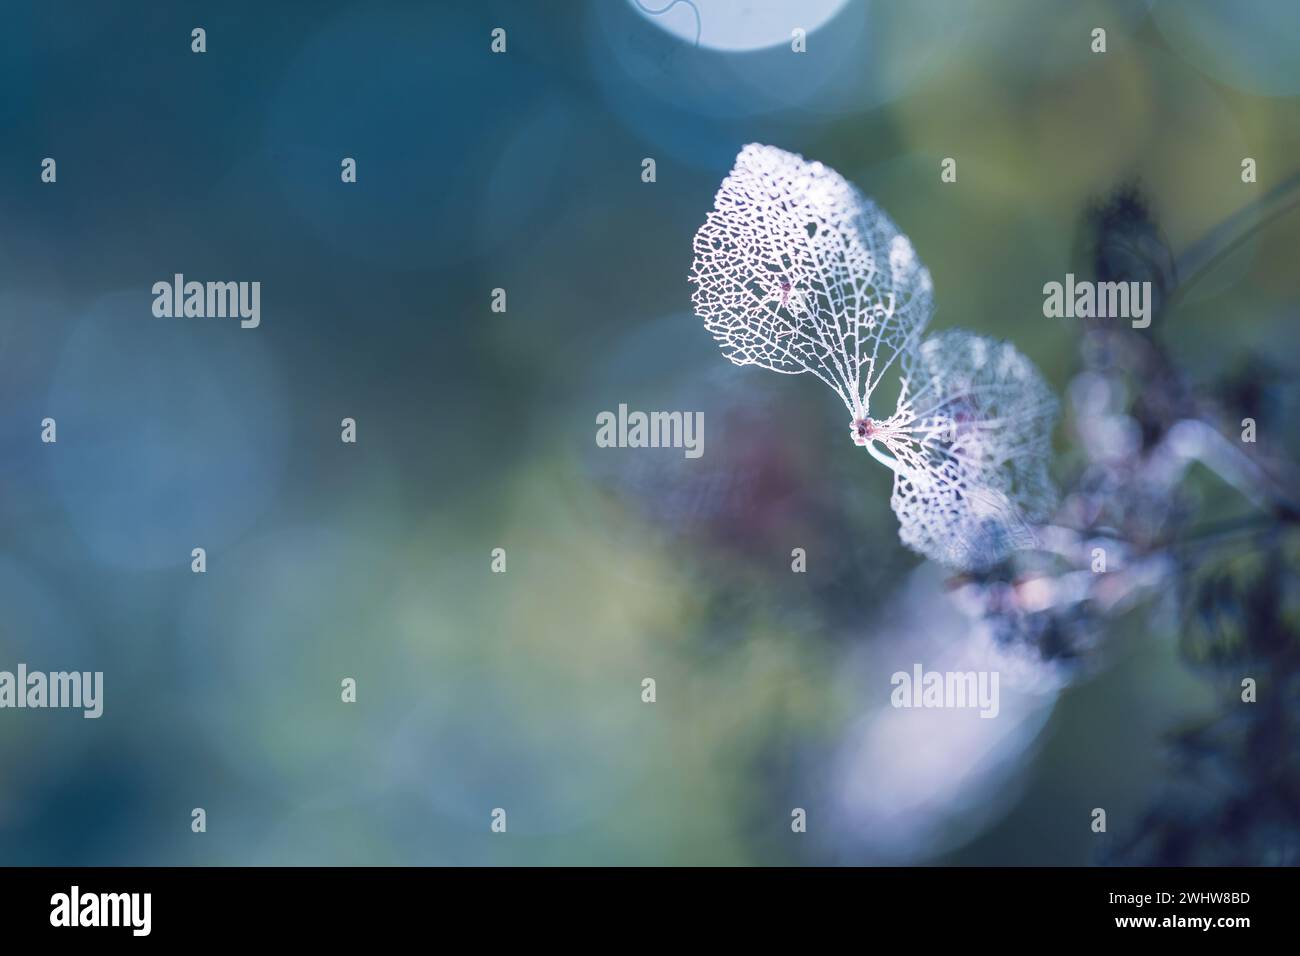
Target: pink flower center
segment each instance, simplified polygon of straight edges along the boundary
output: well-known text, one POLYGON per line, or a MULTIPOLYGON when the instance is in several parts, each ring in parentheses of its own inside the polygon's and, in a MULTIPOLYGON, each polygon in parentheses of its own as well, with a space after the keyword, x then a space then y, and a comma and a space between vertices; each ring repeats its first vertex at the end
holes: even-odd
POLYGON ((860 418, 854 420, 852 424, 852 431, 855 442, 859 444, 864 444, 869 441, 874 437, 876 431, 874 422, 869 418, 860 418))

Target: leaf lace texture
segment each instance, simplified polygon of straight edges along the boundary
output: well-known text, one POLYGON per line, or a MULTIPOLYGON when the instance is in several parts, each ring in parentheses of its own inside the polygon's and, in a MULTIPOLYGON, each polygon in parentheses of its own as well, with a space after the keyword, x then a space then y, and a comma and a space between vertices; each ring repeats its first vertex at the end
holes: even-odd
POLYGON ((944 565, 975 570, 1001 560, 1010 552, 1035 546, 1034 524, 1045 519, 1055 503, 1055 491, 1048 472, 1051 434, 1059 403, 1032 363, 1010 344, 962 330, 950 330, 928 337, 907 361, 901 397, 893 417, 876 425, 877 438, 903 467, 896 469, 891 504, 900 523, 900 539, 909 547, 944 565))
POLYGON ((910 548, 951 568, 974 569, 1000 561, 1011 551, 1034 546, 1033 524, 1045 518, 1055 499, 1048 468, 1057 401, 1032 364, 1011 345, 957 329, 920 339, 933 311, 932 281, 910 242, 881 209, 831 168, 774 147, 752 144, 742 148, 694 242, 693 301, 697 314, 730 361, 788 374, 811 373, 835 391, 851 414, 851 438, 896 474, 890 503, 900 522, 900 539, 910 548), (879 419, 871 417, 871 395, 891 367, 901 379, 894 413, 879 419))
POLYGON ((811 372, 836 392, 854 417, 866 417, 871 392, 902 351, 915 344, 932 313, 932 283, 909 241, 881 209, 833 170, 771 146, 745 145, 716 196, 715 207, 694 239, 694 307, 728 359, 739 365, 752 364, 787 374, 811 372))

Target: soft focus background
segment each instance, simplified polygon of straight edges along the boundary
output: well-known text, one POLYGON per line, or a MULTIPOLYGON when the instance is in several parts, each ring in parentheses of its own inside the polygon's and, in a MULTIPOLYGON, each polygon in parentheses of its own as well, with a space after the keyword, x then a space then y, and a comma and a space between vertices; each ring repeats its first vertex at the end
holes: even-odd
MULTIPOLYGON (((1139 188, 1159 239, 1176 258, 1300 170, 1300 6, 1276 2, 1020 0, 585 3, 6 3, 0 35, 0 669, 104 670, 105 713, 0 710, 0 864, 1087 864, 1121 858, 1162 809, 1181 841, 1227 840, 1224 819, 1253 824, 1214 803, 1275 785, 1242 770, 1231 740, 1211 743, 1211 779, 1189 778, 1171 741, 1233 707, 1239 679, 1271 665, 1195 667, 1186 644, 1198 594, 1182 577, 1142 590, 1093 623, 1078 665, 1063 670, 1041 646, 1003 643, 960 603, 968 587, 899 546, 886 472, 848 440, 845 411, 820 382, 729 365, 689 309, 691 241, 740 145, 764 141, 831 164, 887 209, 934 275, 937 328, 960 326, 1014 341, 1063 397, 1055 473, 1067 496, 1111 444, 1077 438, 1116 390, 1086 375, 1083 323, 1042 317, 1042 284, 1091 271, 1088 212, 1124 185, 1139 188), (1002 668, 1002 714, 889 709, 889 674, 918 661, 933 669, 1002 668), (263 323, 152 318, 150 286, 178 272, 197 280, 261 280, 263 323), (705 455, 596 448, 595 415, 618 407, 704 411, 705 455), (790 808, 808 809, 809 833, 790 833, 790 808), (358 704, 339 703, 342 677, 358 679, 358 704), (508 810, 509 834, 488 832, 493 807, 508 810), (343 156, 358 159, 358 184, 339 182, 343 156), (39 442, 43 417, 58 419, 58 445, 39 442), (343 416, 357 418, 358 444, 338 441, 343 416), (1091 808, 1107 808, 1109 833, 1090 832, 1091 808), (208 573, 190 573, 194 546, 208 548, 208 573), (207 809, 208 833, 190 833, 191 808, 207 809), (957 158, 958 183, 940 183, 939 162, 957 158), (507 30, 508 53, 490 54, 490 30, 507 30), (489 573, 494 547, 507 549, 508 574, 489 573), (207 54, 190 53, 192 27, 207 29, 207 54), (492 288, 508 290, 508 313, 489 311, 492 288), (58 160, 57 185, 38 179, 45 156, 58 160), (789 51, 794 26, 808 30, 806 55, 789 51), (793 547, 807 549, 808 573, 790 573, 793 547), (1244 156, 1258 161, 1258 184, 1240 181, 1244 156), (658 680, 658 703, 640 702, 645 676, 658 680), (1092 28, 1107 29, 1107 53, 1090 52, 1092 28), (641 158, 657 159, 657 183, 641 182, 641 158)), ((1197 399, 1221 403, 1228 427, 1252 412, 1271 455, 1294 438, 1298 215, 1256 229, 1149 331, 1197 399)), ((1159 542, 1269 509, 1196 464, 1159 542)), ((1281 553, 1280 602, 1252 618, 1255 637, 1298 620, 1293 549, 1268 551, 1248 534, 1220 564, 1191 566, 1178 550, 1158 572, 1221 577, 1281 553)), ((1300 840, 1283 811, 1248 848, 1255 863, 1300 840)), ((1291 739, 1263 755, 1267 768, 1297 759, 1291 739)), ((1136 862, 1222 859, 1157 851, 1136 862)))

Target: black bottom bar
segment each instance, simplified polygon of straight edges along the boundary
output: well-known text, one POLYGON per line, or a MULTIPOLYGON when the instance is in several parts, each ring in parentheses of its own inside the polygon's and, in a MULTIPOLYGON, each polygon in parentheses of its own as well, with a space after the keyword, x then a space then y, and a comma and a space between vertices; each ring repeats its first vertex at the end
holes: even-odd
POLYGON ((1281 932, 1289 922, 1295 871, 1284 869, 757 869, 742 870, 552 869, 48 869, 0 869, 0 912, 7 939, 76 936, 80 943, 131 937, 202 943, 286 938, 296 942, 400 939, 414 932, 470 933, 493 941, 520 931, 533 941, 549 938, 679 938, 664 935, 683 931, 691 938, 765 936, 781 926, 810 935, 920 932, 926 941, 990 938, 985 934, 1051 931, 1056 939, 1134 936, 1140 940, 1183 939, 1193 935, 1228 943, 1259 931, 1281 932))

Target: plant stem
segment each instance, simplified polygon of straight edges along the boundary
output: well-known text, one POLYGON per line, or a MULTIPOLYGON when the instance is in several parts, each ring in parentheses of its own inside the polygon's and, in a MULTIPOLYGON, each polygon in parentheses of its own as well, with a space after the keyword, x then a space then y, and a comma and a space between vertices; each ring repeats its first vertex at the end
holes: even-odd
POLYGON ((1220 263, 1256 234, 1300 205, 1300 173, 1296 173, 1254 202, 1239 210, 1188 248, 1176 261, 1176 274, 1181 279, 1165 308, 1169 312, 1180 303, 1189 291, 1193 288, 1220 263))

